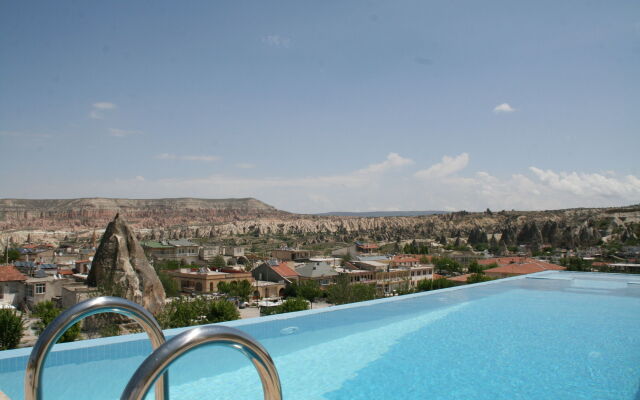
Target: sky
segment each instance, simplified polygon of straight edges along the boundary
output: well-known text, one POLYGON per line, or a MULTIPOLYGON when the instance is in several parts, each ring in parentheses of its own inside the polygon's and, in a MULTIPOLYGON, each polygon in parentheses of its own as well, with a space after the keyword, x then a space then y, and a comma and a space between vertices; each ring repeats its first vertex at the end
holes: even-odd
POLYGON ((278 208, 294 212, 428 210, 524 210, 640 204, 640 3, 636 1, 465 1, 187 1, 58 1, 0 1, 0 198, 126 197, 131 198, 199 197, 206 198, 255 197, 278 208))

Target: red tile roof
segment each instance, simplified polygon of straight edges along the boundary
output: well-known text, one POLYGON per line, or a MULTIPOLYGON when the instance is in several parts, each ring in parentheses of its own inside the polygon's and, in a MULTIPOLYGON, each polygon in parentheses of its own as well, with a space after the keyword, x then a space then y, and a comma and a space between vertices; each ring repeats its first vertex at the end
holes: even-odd
POLYGON ((300 275, 295 271, 293 270, 284 262, 276 266, 271 267, 276 273, 283 277, 297 277, 300 275))
POLYGON ((447 278, 447 280, 457 282, 461 282, 465 283, 467 282, 467 278, 473 274, 465 274, 463 275, 452 277, 447 278))
POLYGON ((403 255, 398 255, 393 257, 392 262, 399 263, 411 263, 415 262, 415 263, 419 262, 419 259, 411 256, 403 255))
POLYGON ((5 265, 0 267, 0 282, 19 281, 26 281, 28 278, 19 271, 12 265, 5 265))
POLYGON ((566 268, 561 266, 537 260, 533 260, 534 262, 508 264, 485 270, 485 273, 496 273, 514 275, 521 275, 528 274, 550 270, 565 270, 566 268))
POLYGON ((515 263, 520 263, 531 260, 531 259, 524 257, 500 257, 496 258, 482 259, 477 260, 479 265, 491 265, 489 264, 505 265, 515 263))
POLYGON ((63 275, 72 275, 75 273, 71 270, 65 269, 59 269, 58 272, 58 274, 63 275))

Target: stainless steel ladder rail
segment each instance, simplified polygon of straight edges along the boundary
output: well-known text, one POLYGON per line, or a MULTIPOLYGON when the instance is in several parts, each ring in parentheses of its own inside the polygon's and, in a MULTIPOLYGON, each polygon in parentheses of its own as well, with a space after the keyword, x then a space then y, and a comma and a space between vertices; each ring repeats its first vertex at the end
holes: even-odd
MULTIPOLYGON (((141 306, 128 300, 116 297, 105 296, 90 299, 80 303, 64 311, 49 324, 39 337, 28 359, 25 375, 24 394, 25 400, 39 400, 43 398, 42 391, 42 369, 50 350, 53 346, 70 326, 89 316, 101 313, 115 313, 124 315, 134 320, 143 327, 151 341, 152 348, 155 350, 165 343, 165 338, 161 328, 153 315, 141 306)), ((155 391, 156 400, 168 400, 168 372, 157 379, 155 391)))
POLYGON ((274 363, 267 351, 257 341, 247 334, 234 328, 210 325, 193 328, 174 337, 162 345, 143 361, 129 381, 121 396, 120 400, 142 400, 153 382, 175 361, 184 355, 200 346, 210 344, 216 344, 228 346, 237 349, 250 359, 257 370, 262 383, 265 400, 282 400, 280 380, 274 363))

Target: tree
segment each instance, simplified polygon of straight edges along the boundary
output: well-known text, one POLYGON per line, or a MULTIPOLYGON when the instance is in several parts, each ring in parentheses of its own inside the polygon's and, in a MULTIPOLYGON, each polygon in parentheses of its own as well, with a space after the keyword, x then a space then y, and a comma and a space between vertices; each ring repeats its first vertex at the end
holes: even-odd
POLYGON ((479 273, 483 273, 483 267, 478 264, 477 260, 473 260, 470 264, 468 268, 468 272, 470 273, 474 273, 478 274, 479 273))
POLYGON ((317 281, 313 280, 304 280, 297 285, 297 295, 309 301, 312 309, 312 304, 314 300, 322 295, 322 291, 317 281))
POLYGON ((238 263, 237 262, 234 258, 229 258, 228 262, 227 260, 227 265, 230 266, 234 266, 238 263))
POLYGON ((6 260, 10 263, 19 259, 20 257, 20 252, 16 249, 11 248, 11 249, 6 248, 3 254, 1 262, 4 263, 6 260))
POLYGON ((466 283, 468 284, 475 283, 483 282, 493 280, 494 278, 484 275, 484 273, 474 273, 467 277, 466 283))
POLYGON ((456 283, 448 280, 444 278, 441 278, 433 280, 426 279, 418 281, 416 286, 416 290, 420 292, 425 291, 435 290, 445 288, 456 286, 456 283))
POLYGON ((435 267, 436 273, 445 273, 458 272, 462 272, 462 266, 458 262, 446 257, 438 258, 433 260, 435 267))
POLYGON ((176 281, 169 276, 165 271, 161 270, 156 272, 159 279, 165 291, 166 297, 175 297, 180 294, 180 290, 176 281))
POLYGON ((228 296, 232 297, 236 297, 244 301, 247 301, 251 295, 253 288, 249 281, 245 279, 240 281, 224 282, 219 282, 217 286, 217 291, 228 296))
POLYGON ((0 350, 14 349, 18 346, 23 335, 24 323, 20 315, 18 315, 16 311, 12 309, 0 309, 0 350))
POLYGON ((211 265, 215 268, 224 268, 226 265, 226 263, 223 256, 221 255, 216 255, 212 261, 211 265))
POLYGON ((372 285, 356 283, 357 284, 351 284, 348 277, 345 275, 339 275, 335 284, 330 286, 327 290, 328 301, 333 304, 344 304, 369 300, 375 299, 375 287, 372 285))
MULTIPOLYGON (((50 301, 45 301, 37 304, 34 308, 34 313, 41 321, 35 326, 39 334, 63 311, 56 307, 54 303, 50 301)), ((76 340, 80 337, 81 327, 79 322, 78 322, 66 330, 64 334, 60 338, 57 342, 71 342, 76 340)))

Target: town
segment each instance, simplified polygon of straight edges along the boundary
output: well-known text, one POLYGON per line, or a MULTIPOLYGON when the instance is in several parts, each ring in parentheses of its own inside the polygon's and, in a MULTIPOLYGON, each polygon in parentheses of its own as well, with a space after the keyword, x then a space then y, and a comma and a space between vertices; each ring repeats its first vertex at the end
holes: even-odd
MULTIPOLYGON (((198 324, 195 318, 177 323, 172 316, 180 305, 194 306, 194 299, 206 301, 223 301, 231 311, 214 321, 260 316, 401 295, 552 270, 640 273, 640 246, 610 243, 579 248, 553 248, 548 244, 536 242, 532 245, 518 245, 514 239, 507 246, 506 235, 489 235, 474 228, 465 236, 404 240, 393 242, 355 241, 348 246, 321 250, 289 246, 285 243, 270 249, 257 250, 256 246, 229 245, 210 238, 185 238, 162 240, 131 240, 140 248, 158 276, 167 299, 163 319, 167 328, 198 324)), ((25 243, 8 243, 4 252, 4 265, 0 266, 0 309, 18 311, 25 322, 19 342, 13 341, 14 346, 31 346, 44 325, 62 310, 103 292, 87 283, 100 242, 95 232, 88 240, 76 239, 62 241, 57 245, 32 241, 29 236, 25 243)), ((106 331, 80 334, 71 338, 104 336, 106 331)), ((131 332, 113 325, 107 335, 131 332)))

